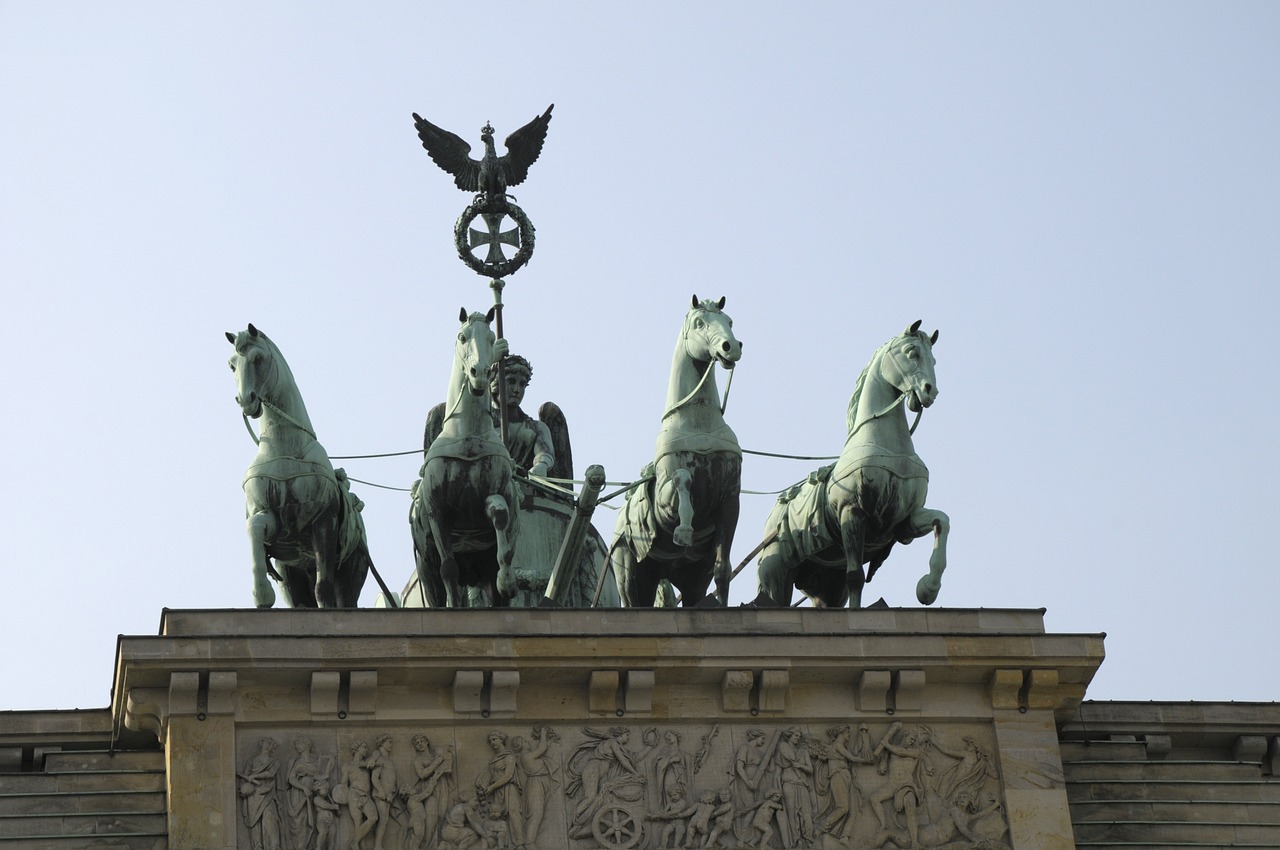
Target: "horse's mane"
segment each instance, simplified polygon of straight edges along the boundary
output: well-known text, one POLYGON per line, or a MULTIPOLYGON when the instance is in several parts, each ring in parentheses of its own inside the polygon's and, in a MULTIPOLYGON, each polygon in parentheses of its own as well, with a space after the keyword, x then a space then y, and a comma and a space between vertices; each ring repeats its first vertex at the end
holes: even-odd
POLYGON ((846 417, 846 433, 851 433, 856 423, 861 394, 864 388, 867 376, 871 368, 890 346, 902 339, 909 336, 914 336, 928 340, 928 336, 922 331, 917 331, 913 334, 909 332, 897 334, 877 349, 856 380, 854 389, 848 405, 846 417))
POLYGON ((269 337, 266 333, 256 329, 256 334, 246 329, 237 333, 234 343, 236 352, 243 356, 251 344, 263 344, 274 357, 283 359, 279 348, 269 337))

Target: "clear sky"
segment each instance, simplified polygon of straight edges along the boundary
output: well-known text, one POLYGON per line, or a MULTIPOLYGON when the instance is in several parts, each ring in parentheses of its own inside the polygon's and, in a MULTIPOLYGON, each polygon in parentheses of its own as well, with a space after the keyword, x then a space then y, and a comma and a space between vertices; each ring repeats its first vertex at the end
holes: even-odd
MULTIPOLYGON (((8 375, 4 401, 3 568, 10 599, 1 624, 0 709, 106 706, 117 634, 155 634, 162 609, 252 605, 240 478, 255 453, 236 408, 225 334, 253 322, 279 342, 296 375, 322 443, 337 456, 417 448, 426 411, 443 397, 459 307, 486 309, 491 293, 453 254, 452 225, 468 200, 420 149, 412 111, 474 141, 486 119, 504 136, 555 102, 545 152, 515 195, 538 229, 536 256, 507 286, 507 335, 536 368, 528 401, 556 400, 569 416, 577 464, 603 463, 611 480, 629 480, 652 455, 675 338, 690 296, 724 297, 745 347, 726 413, 746 449, 809 455, 838 453, 852 382, 877 346, 918 318, 938 330, 938 401, 922 418, 915 444, 932 473, 929 503, 952 516, 950 561, 938 606, 1044 608, 1050 631, 1105 633, 1108 657, 1088 694, 1094 699, 1275 700, 1277 416, 1275 319, 1280 256, 1280 5, 1260 3, 697 3, 593 4, 0 2, 0 250, 8 375)), ((412 574, 407 495, 358 485, 377 569, 397 588, 412 574)), ((865 595, 909 607, 929 552, 925 540, 895 551, 865 595)), ((819 464, 747 459, 743 487, 775 491, 819 464)), ((344 463, 354 477, 407 488, 419 468, 415 457, 344 463)), ((734 561, 759 540, 772 497, 745 497, 734 561)), ((733 584, 736 603, 756 595, 753 566, 733 584)), ((614 515, 601 509, 596 523, 608 537, 614 515)))

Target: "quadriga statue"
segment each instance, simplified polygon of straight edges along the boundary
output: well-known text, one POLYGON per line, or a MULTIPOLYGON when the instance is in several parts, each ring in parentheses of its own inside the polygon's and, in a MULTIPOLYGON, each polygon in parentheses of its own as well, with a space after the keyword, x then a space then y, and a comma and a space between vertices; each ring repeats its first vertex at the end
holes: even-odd
POLYGON ((276 596, 268 576, 279 582, 288 603, 300 607, 355 607, 371 565, 360 509, 364 506, 352 492, 343 469, 334 470, 323 446, 319 443, 292 374, 277 345, 250 323, 245 331, 225 334, 235 349, 229 363, 238 383, 236 400, 247 423, 250 418, 260 420, 257 455, 243 478, 252 560, 254 602, 259 607, 272 607, 276 596))
MULTIPOLYGON (((521 408, 534 369, 526 358, 509 354, 507 339, 493 343, 493 365, 503 358, 507 423, 506 446, 514 467, 514 482, 520 506, 520 533, 510 541, 514 551, 512 574, 517 590, 505 603, 519 608, 541 605, 576 505, 569 483, 575 475, 566 416, 554 402, 544 402, 538 409, 536 419, 521 408)), ((589 526, 563 601, 571 607, 591 606, 604 569, 606 545, 594 528, 589 526)), ((444 605, 448 601, 414 576, 403 591, 403 603, 410 607, 444 605)), ((430 409, 424 431, 424 451, 428 451, 443 432, 447 402, 430 409)), ((483 585, 468 586, 464 581, 463 606, 481 607, 490 605, 490 594, 483 585)), ((497 369, 490 367, 490 410, 496 434, 500 417, 497 369)), ((618 597, 611 575, 605 575, 597 602, 606 607, 618 606, 618 597)), ((481 562, 496 557, 495 550, 459 553, 462 558, 472 561, 472 569, 482 573, 487 567, 481 562)))
POLYGON ((920 332, 918 322, 879 348, 857 380, 847 412, 847 437, 839 461, 816 471, 780 497, 765 523, 765 545, 759 560, 759 602, 790 605, 793 585, 820 607, 860 607, 863 587, 885 560, 895 542, 907 543, 932 532, 935 537, 927 574, 917 582, 917 599, 926 606, 936 600, 945 566, 949 519, 944 512, 924 508, 928 485, 928 470, 914 449, 903 406, 917 413, 932 405, 938 394, 933 349, 939 335, 920 332))
POLYGON ((647 484, 630 492, 617 523, 611 561, 624 606, 653 606, 659 583, 666 578, 681 594, 686 607, 702 602, 714 578, 716 601, 727 605, 731 567, 729 556, 738 518, 742 454, 734 431, 725 423, 714 375, 715 364, 731 370, 741 357, 742 343, 734 336, 731 318, 723 312, 725 301, 700 300, 694 294, 675 347, 666 404, 657 441, 656 459, 646 471, 647 484))

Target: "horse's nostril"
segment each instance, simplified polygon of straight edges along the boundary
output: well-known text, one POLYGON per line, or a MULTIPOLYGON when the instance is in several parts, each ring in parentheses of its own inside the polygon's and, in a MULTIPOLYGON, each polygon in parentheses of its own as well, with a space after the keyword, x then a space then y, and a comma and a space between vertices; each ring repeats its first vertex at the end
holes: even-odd
POLYGON ((934 388, 932 384, 926 383, 924 387, 925 392, 931 396, 934 392, 934 388))

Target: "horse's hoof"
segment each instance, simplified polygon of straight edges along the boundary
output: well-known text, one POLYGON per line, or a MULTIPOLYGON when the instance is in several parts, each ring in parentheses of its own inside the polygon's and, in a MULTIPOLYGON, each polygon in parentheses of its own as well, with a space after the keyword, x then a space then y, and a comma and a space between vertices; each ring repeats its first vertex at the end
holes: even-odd
POLYGON ((693 545, 693 530, 691 526, 678 526, 674 531, 672 537, 674 543, 679 546, 686 547, 693 545))
POLYGON ((916 589, 916 595, 919 602, 924 605, 932 605, 936 600, 940 590, 940 581, 933 580, 931 575, 926 574, 918 581, 916 589))
POLYGON ((276 599, 276 595, 270 584, 266 584, 259 586, 255 586, 253 595, 256 607, 261 608, 270 608, 274 606, 276 599))

